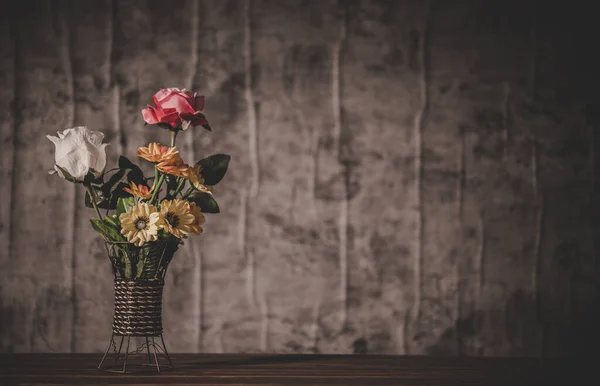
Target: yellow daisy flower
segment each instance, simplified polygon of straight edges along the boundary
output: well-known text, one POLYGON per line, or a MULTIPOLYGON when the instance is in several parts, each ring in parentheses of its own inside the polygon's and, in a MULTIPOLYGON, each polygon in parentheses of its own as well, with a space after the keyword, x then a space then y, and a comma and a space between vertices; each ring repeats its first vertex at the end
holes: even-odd
POLYGON ((130 182, 130 187, 127 187, 123 188, 123 190, 135 196, 139 197, 143 199, 150 199, 152 195, 154 189, 154 185, 150 190, 147 186, 141 185, 137 185, 133 182, 130 182))
POLYGON ((142 147, 138 148, 137 156, 142 158, 150 162, 157 163, 167 162, 168 163, 175 164, 177 160, 181 160, 178 150, 174 147, 170 147, 162 145, 158 143, 150 143, 148 147, 142 147))
POLYGON ((197 190, 209 193, 214 193, 214 188, 204 185, 204 180, 201 173, 202 170, 200 165, 196 165, 192 167, 189 166, 184 173, 183 176, 190 181, 190 182, 197 190))
POLYGON ((194 216, 194 220, 191 225, 191 229, 190 233, 201 234, 203 231, 202 225, 203 225, 205 221, 205 217, 198 206, 194 203, 190 203, 190 211, 194 216))
POLYGON ((146 203, 140 203, 132 207, 129 212, 121 214, 119 218, 122 228, 121 233, 126 236, 128 241, 140 247, 146 242, 158 240, 158 230, 162 223, 162 219, 156 207, 153 206, 146 203))
POLYGON ((176 199, 172 200, 162 200, 160 212, 161 216, 164 220, 161 226, 166 231, 179 238, 181 238, 192 230, 192 225, 195 220, 195 216, 190 211, 190 205, 188 201, 180 199, 176 199))

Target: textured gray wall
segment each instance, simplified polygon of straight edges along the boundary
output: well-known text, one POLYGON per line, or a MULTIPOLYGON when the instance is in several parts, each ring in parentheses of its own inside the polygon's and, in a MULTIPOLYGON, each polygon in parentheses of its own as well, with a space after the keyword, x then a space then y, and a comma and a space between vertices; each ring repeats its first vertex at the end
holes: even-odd
POLYGON ((53 163, 53 146, 44 136, 75 124, 107 132, 112 165, 121 153, 134 159, 136 148, 153 140, 167 141, 166 132, 144 125, 140 111, 159 87, 186 87, 207 95, 206 112, 215 132, 189 131, 181 136, 181 151, 189 161, 217 151, 232 154, 231 169, 216 194, 223 213, 209 217, 204 235, 181 249, 167 274, 164 315, 165 337, 171 351, 208 352, 258 352, 381 353, 445 355, 560 355, 581 352, 598 341, 598 260, 593 250, 598 240, 594 147, 597 118, 588 45, 597 29, 585 21, 585 10, 535 8, 528 1, 370 1, 179 0, 173 1, 19 1, 20 8, 3 11, 0 26, 0 125, 2 142, 0 180, 0 351, 100 352, 110 336, 113 297, 110 269, 100 237, 90 229, 81 189, 45 173, 53 163))

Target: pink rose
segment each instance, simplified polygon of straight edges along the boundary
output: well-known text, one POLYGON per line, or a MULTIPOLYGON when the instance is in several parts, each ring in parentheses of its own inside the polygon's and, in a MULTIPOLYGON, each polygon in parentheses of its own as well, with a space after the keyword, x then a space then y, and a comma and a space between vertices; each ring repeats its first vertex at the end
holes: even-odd
POLYGON ((182 120, 179 114, 176 109, 172 108, 165 109, 158 107, 156 108, 149 105, 148 104, 148 108, 142 110, 143 117, 146 122, 150 124, 165 124, 169 126, 174 129, 178 127, 182 124, 182 120))
POLYGON ((149 105, 142 112, 145 121, 149 124, 166 124, 175 130, 181 126, 181 130, 185 130, 190 126, 202 126, 209 131, 211 130, 205 117, 201 112, 204 108, 204 96, 200 96, 184 89, 172 88, 166 88, 158 91, 153 97, 155 107, 149 105))

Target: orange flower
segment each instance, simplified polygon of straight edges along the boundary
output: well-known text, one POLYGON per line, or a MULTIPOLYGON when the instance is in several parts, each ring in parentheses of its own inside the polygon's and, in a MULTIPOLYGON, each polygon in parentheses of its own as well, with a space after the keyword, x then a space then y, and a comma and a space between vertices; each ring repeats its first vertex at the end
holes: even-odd
POLYGON ((197 190, 213 194, 214 188, 204 185, 204 180, 202 176, 201 171, 202 170, 200 165, 196 165, 192 167, 188 166, 188 167, 183 176, 185 178, 189 180, 190 182, 197 190))
POLYGON ((202 225, 204 224, 205 220, 205 218, 203 214, 200 209, 195 203, 191 202, 190 205, 190 213, 194 215, 194 220, 190 225, 190 233, 201 234, 203 231, 202 225))
POLYGON ((123 188, 123 190, 135 196, 139 197, 143 199, 150 199, 152 195, 154 187, 153 186, 151 190, 146 186, 139 184, 141 185, 137 185, 133 182, 130 182, 130 187, 127 187, 123 188))
POLYGON ((174 147, 170 147, 162 145, 158 143, 150 143, 148 147, 142 147, 138 148, 137 156, 147 160, 147 161, 155 163, 161 163, 166 162, 175 164, 178 160, 182 162, 178 150, 174 147))
POLYGON ((156 165, 157 169, 161 172, 179 177, 183 177, 187 170, 189 166, 182 161, 178 154, 177 157, 169 162, 162 162, 156 165))

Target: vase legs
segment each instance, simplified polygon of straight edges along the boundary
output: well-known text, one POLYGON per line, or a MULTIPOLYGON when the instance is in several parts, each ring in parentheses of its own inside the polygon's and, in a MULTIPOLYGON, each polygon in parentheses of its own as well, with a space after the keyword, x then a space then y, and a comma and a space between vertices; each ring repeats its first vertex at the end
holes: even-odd
POLYGON ((129 351, 131 336, 128 336, 126 352, 125 350, 125 356, 123 368, 123 372, 125 375, 127 368, 127 363, 128 359, 129 351))
POLYGON ((145 337, 147 352, 149 363, 153 363, 152 362, 150 351, 150 346, 148 337, 145 337))
POLYGON ((169 365, 171 368, 173 367, 170 356, 169 355, 166 346, 164 342, 163 335, 161 334, 160 336, 162 344, 163 350, 164 348, 165 355, 169 363, 169 365))
POLYGON ((99 365, 98 364, 98 369, 101 369, 103 363, 111 347, 114 343, 114 332, 113 332, 107 348, 101 361, 99 365))
POLYGON ((121 340, 117 351, 115 339, 115 333, 113 332, 108 346, 98 366, 98 369, 122 374, 132 373, 137 371, 132 371, 133 367, 139 369, 140 367, 151 366, 156 368, 156 372, 160 372, 166 368, 173 368, 172 362, 167 350, 162 334, 155 336, 142 336, 144 343, 136 348, 136 340, 131 342, 132 336, 121 335, 121 340), (114 364, 107 367, 103 366, 110 356, 111 347, 113 346, 114 364), (139 355, 147 356, 149 363, 139 363, 139 355), (159 363, 161 359, 167 359, 168 365, 159 363), (123 349, 125 338, 127 338, 127 342, 125 349, 123 349), (151 354, 150 346, 152 346, 153 353, 151 354), (138 364, 134 359, 138 357, 138 364), (160 342, 156 338, 160 337, 160 342))
POLYGON ((157 349, 156 344, 154 338, 155 337, 152 337, 153 349, 154 353, 154 357, 157 370, 157 372, 160 372, 160 367, 157 355, 157 349))
POLYGON ((124 340, 124 336, 121 336, 121 339, 118 351, 117 353, 116 351, 115 362, 114 364, 117 365, 118 361, 122 348, 124 340))

